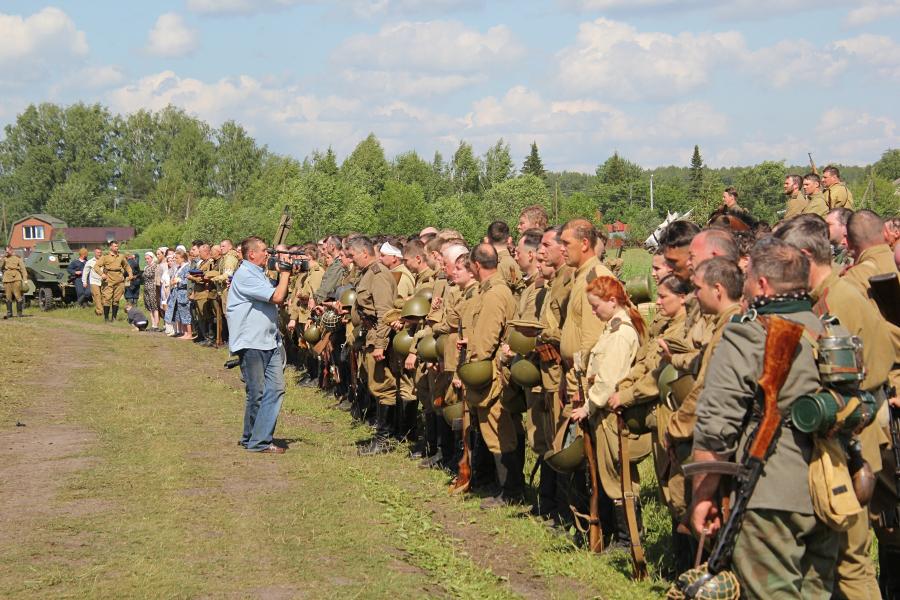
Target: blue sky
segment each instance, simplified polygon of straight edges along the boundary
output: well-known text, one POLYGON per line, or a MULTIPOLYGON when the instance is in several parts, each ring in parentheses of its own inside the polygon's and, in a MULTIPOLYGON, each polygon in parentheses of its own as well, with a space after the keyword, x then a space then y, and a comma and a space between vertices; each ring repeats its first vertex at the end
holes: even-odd
POLYGON ((519 163, 534 139, 548 168, 591 171, 615 150, 644 166, 687 164, 695 143, 711 166, 745 165, 769 159, 803 163, 809 150, 820 163, 866 164, 875 161, 886 148, 900 147, 900 0, 549 0, 529 2, 464 0, 175 0, 154 2, 66 1, 51 3, 0 1, 0 123, 7 124, 30 102, 100 102, 121 113, 175 104, 216 126, 233 118, 272 150, 300 158, 331 145, 342 158, 371 131, 380 138, 389 156, 412 149, 429 159, 436 149, 448 156, 465 139, 480 153, 502 136, 519 163))

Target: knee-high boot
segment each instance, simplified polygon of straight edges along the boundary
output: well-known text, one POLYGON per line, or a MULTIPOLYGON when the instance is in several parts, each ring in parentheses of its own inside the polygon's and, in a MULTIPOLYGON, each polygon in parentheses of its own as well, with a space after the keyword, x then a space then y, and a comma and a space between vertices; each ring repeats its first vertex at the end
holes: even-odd
POLYGON ((109 321, 110 310, 110 306, 103 306, 103 311, 104 321, 107 322, 109 321))

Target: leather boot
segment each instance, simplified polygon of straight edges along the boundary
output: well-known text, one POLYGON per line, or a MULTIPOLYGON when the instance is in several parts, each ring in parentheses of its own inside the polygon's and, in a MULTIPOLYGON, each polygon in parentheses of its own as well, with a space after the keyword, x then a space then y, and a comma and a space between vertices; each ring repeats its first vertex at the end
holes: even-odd
POLYGON ((417 440, 418 416, 418 407, 419 403, 417 399, 402 400, 402 409, 400 412, 400 427, 398 434, 400 441, 415 443, 417 440))
POLYGON ((537 500, 531 510, 532 515, 540 517, 550 517, 558 512, 557 497, 557 472, 542 461, 540 467, 540 477, 537 500))
POLYGON ((457 467, 458 459, 454 462, 453 458, 456 450, 454 432, 442 415, 436 416, 438 453, 442 455, 440 467, 454 469, 457 467))
POLYGON ((22 317, 23 315, 23 301, 17 301, 16 304, 16 309, 17 317, 22 317))
POLYGON ((10 300, 6 302, 7 309, 7 313, 5 317, 3 318, 7 319, 13 317, 13 304, 10 300))
POLYGON ((495 462, 492 454, 487 447, 477 428, 477 424, 473 423, 469 430, 470 434, 470 448, 471 470, 472 473, 470 483, 472 489, 484 491, 490 490, 495 494, 497 485, 495 462))
POLYGON ((520 502, 522 496, 524 484, 523 464, 519 459, 519 452, 517 450, 512 452, 497 454, 493 454, 498 481, 500 488, 499 493, 484 500, 481 504, 481 509, 487 509, 501 507, 520 502))
POLYGON ((900 572, 895 568, 900 562, 900 549, 896 549, 887 547, 883 544, 879 544, 879 557, 880 569, 879 584, 884 600, 900 600, 900 572))
POLYGON ((392 429, 391 425, 395 412, 395 406, 388 406, 378 402, 376 410, 376 418, 375 431, 370 443, 366 446, 360 448, 358 452, 360 456, 371 456, 390 452, 392 449, 392 444, 390 438, 392 429))
POLYGON ((117 314, 119 309, 119 305, 115 303, 112 307, 112 314, 111 318, 113 322, 117 320, 117 314))
MULTIPOLYGON (((608 548, 616 548, 628 550, 630 551, 632 542, 625 513, 624 503, 620 500, 616 500, 614 504, 615 523, 616 527, 613 535, 613 539, 608 548)), ((635 509, 639 538, 643 530, 640 504, 636 502, 635 509)))
POLYGON ((442 458, 440 455, 438 445, 438 436, 437 423, 438 415, 433 412, 423 414, 424 420, 424 433, 423 456, 422 460, 419 464, 419 468, 430 468, 436 465, 442 458))
POLYGON ((103 306, 103 310, 104 322, 108 322, 109 321, 110 307, 108 306, 103 306))

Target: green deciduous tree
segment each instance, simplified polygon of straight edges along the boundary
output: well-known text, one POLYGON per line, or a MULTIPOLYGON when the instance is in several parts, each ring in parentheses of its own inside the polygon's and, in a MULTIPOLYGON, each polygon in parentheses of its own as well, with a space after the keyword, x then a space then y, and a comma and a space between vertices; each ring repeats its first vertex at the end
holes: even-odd
POLYGON ((513 177, 515 170, 510 150, 510 146, 501 138, 492 147, 487 150, 484 160, 484 172, 482 178, 482 188, 486 190, 491 188, 494 185, 505 181, 513 177))
POLYGON ((874 165, 875 170, 878 176, 882 177, 890 181, 900 179, 900 149, 889 149, 884 152, 880 158, 874 165))
POLYGON ((258 175, 261 168, 264 150, 257 147, 256 142, 246 132, 243 127, 230 120, 225 122, 215 134, 216 144, 214 169, 213 174, 213 185, 217 192, 227 199, 232 199, 236 193, 241 192, 258 175))
POLYGON ((420 231, 427 221, 428 211, 422 187, 417 183, 409 184, 397 181, 388 181, 380 198, 379 209, 376 215, 376 225, 373 231, 381 233, 407 235, 420 231))
POLYGON ((374 134, 370 134, 367 138, 359 143, 341 166, 341 174, 344 178, 358 186, 373 197, 377 197, 383 190, 389 174, 390 166, 385 157, 383 148, 374 134))
POLYGON ((524 208, 535 204, 547 207, 549 203, 549 195, 544 181, 538 177, 530 174, 513 179, 506 180, 498 183, 484 193, 484 199, 485 215, 489 221, 502 220, 514 226, 518 219, 520 211, 524 208))
POLYGON ((471 193, 478 193, 480 190, 480 176, 481 170, 480 163, 477 157, 475 156, 471 145, 465 142, 460 142, 450 165, 450 173, 454 192, 458 194, 471 193))

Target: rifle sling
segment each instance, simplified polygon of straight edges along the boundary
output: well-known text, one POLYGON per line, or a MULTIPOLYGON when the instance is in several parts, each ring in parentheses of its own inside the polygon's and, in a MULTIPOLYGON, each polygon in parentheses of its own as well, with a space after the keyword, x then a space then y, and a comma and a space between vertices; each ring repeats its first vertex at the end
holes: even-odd
POLYGON ((632 489, 631 468, 628 439, 624 425, 624 419, 620 414, 617 418, 618 425, 617 430, 619 443, 623 505, 631 543, 631 550, 635 579, 641 580, 647 578, 647 567, 643 548, 641 542, 637 519, 635 496, 632 489))

